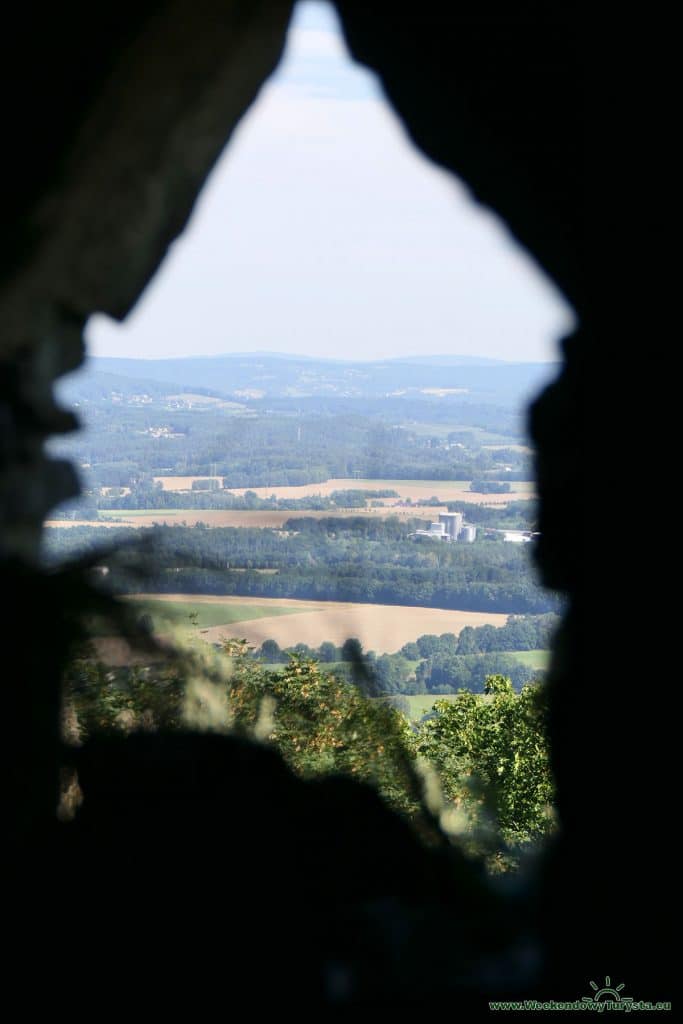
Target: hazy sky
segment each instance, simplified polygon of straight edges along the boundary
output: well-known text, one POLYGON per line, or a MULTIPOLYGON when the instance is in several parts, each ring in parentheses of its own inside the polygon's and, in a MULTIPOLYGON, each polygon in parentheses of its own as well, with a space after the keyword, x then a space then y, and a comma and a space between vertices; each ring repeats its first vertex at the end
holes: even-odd
POLYGON ((465 187, 417 153, 384 99, 376 77, 349 59, 334 11, 327 3, 308 2, 297 5, 282 63, 239 126, 208 181, 185 233, 172 247, 157 275, 123 325, 99 315, 88 323, 89 350, 96 355, 155 357, 228 353, 254 350, 359 359, 436 353, 465 354, 520 360, 557 359, 557 341, 571 324, 572 314, 563 299, 496 217, 472 202, 465 187))

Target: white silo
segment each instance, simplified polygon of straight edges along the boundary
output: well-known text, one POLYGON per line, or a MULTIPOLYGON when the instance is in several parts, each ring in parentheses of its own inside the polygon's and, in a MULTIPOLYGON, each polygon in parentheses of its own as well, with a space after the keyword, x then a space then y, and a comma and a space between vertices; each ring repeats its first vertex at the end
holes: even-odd
POLYGON ((439 521, 444 527, 446 533, 451 540, 456 540, 461 532, 463 521, 463 517, 462 513, 454 513, 448 512, 439 514, 439 521))

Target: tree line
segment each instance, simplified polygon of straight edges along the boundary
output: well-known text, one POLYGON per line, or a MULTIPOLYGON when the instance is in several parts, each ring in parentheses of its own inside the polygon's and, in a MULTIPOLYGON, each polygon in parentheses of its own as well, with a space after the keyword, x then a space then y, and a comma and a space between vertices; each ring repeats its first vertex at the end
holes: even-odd
MULTIPOLYGON (((373 416, 361 402, 342 412, 333 404, 328 412, 319 406, 307 409, 295 399, 280 403, 254 404, 240 414, 229 414, 224 410, 187 410, 97 402, 79 406, 85 429, 54 443, 55 451, 81 465, 85 488, 92 491, 108 486, 134 487, 158 475, 220 476, 226 487, 295 486, 319 482, 332 478, 476 480, 485 481, 499 479, 505 465, 507 479, 530 479, 528 456, 508 448, 503 452, 482 447, 471 434, 471 447, 448 441, 444 436, 431 437, 414 428, 416 420, 406 421, 407 407, 385 400, 373 416)), ((434 415, 437 406, 425 402, 421 407, 422 417, 434 415)))
POLYGON ((542 675, 540 671, 522 663, 509 652, 548 649, 552 633, 560 620, 556 614, 532 616, 510 616, 505 626, 465 627, 457 636, 452 633, 422 635, 414 642, 406 643, 397 653, 364 652, 358 638, 349 638, 340 646, 325 640, 315 649, 301 642, 282 648, 272 639, 266 640, 253 656, 269 665, 284 664, 291 655, 317 660, 323 665, 335 664, 336 669, 353 678, 354 668, 360 660, 375 685, 377 692, 390 695, 441 694, 457 693, 461 689, 480 693, 484 691, 487 676, 498 674, 507 676, 516 690, 542 675))
POLYGON ((519 546, 493 541, 465 545, 410 541, 408 526, 395 517, 384 520, 361 517, 291 520, 284 530, 267 529, 160 526, 142 536, 134 530, 116 531, 91 526, 48 531, 47 556, 52 563, 83 552, 91 555, 116 545, 116 551, 106 556, 110 584, 120 591, 139 590, 142 571, 148 591, 280 597, 406 605, 525 614, 558 611, 560 599, 537 586, 527 552, 519 546))
POLYGON ((95 498, 96 509, 149 510, 176 509, 258 511, 295 511, 302 510, 321 511, 351 508, 366 509, 369 501, 400 497, 393 489, 371 489, 366 491, 352 488, 335 490, 328 495, 309 495, 299 498, 280 498, 275 495, 263 498, 250 489, 236 495, 229 490, 209 488, 210 480, 194 481, 190 491, 175 491, 165 490, 161 483, 145 479, 126 493, 124 488, 110 488, 107 493, 95 498))

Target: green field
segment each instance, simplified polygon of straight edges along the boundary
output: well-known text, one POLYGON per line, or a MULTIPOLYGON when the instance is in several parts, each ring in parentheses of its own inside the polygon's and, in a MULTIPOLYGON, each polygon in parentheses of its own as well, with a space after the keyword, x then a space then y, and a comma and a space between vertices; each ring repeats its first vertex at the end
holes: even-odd
POLYGON ((200 629, 231 624, 258 619, 299 613, 315 609, 302 605, 294 607, 268 605, 203 603, 147 600, 136 602, 141 610, 151 614, 156 629, 161 629, 170 622, 190 626, 189 614, 196 613, 196 627, 200 629))
POLYGON ((454 701, 456 694, 431 694, 410 695, 406 696, 400 695, 403 699, 407 701, 410 707, 410 716, 412 720, 417 721, 430 711, 435 702, 439 700, 454 701))
POLYGON ((507 652, 515 657, 517 661, 534 669, 538 669, 544 671, 548 669, 551 651, 547 650, 535 649, 537 650, 517 651, 507 652))

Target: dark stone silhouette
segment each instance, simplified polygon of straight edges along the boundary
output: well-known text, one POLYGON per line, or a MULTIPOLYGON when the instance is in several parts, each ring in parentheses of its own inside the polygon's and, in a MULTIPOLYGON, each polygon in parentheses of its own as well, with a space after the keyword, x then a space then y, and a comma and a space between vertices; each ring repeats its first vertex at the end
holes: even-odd
MULTIPOLYGON (((142 5, 122 0, 90 6, 18 4, 3 13, 2 62, 6 183, 1 202, 5 239, 0 258, 0 505, 4 592, 5 712, 3 742, 9 865, 5 875, 10 968, 6 993, 35 1001, 87 999, 90 1016, 99 1016, 116 997, 135 1005, 212 1007, 230 1012, 235 990, 261 1003, 446 1003, 452 1015, 486 1013, 488 999, 519 996, 579 999, 608 973, 638 999, 671 999, 663 936, 674 860, 664 847, 669 811, 660 723, 638 694, 647 681, 617 650, 623 634, 589 655, 586 639, 595 636, 587 595, 600 590, 603 617, 612 589, 607 562, 594 570, 589 588, 578 522, 585 517, 582 484, 583 374, 592 322, 585 276, 591 248, 584 125, 597 98, 583 99, 587 44, 597 29, 594 11, 580 4, 428 4, 336 3, 353 56, 375 69, 418 148, 462 177, 477 197, 498 212, 574 305, 582 328, 565 343, 562 372, 531 408, 531 427, 537 447, 541 534, 538 562, 546 584, 566 595, 568 608, 552 664, 552 739, 562 830, 534 874, 497 889, 452 850, 424 844, 369 791, 341 779, 306 784, 293 778, 277 755, 238 740, 194 735, 99 739, 77 753, 62 751, 58 735, 59 678, 81 610, 97 599, 81 573, 48 575, 37 564, 42 517, 77 488, 72 468, 43 454, 45 438, 74 427, 74 417, 53 402, 52 382, 83 359, 82 326, 95 310, 124 318, 185 223, 211 166, 281 53, 290 4, 282 0, 164 0, 142 5), (57 822, 54 811, 63 760, 75 760, 86 799, 74 822, 57 822)), ((639 124, 656 111, 656 84, 641 62, 639 124)), ((646 276, 629 300, 648 308, 658 292, 646 276)), ((655 187, 640 147, 641 192, 655 187)))

